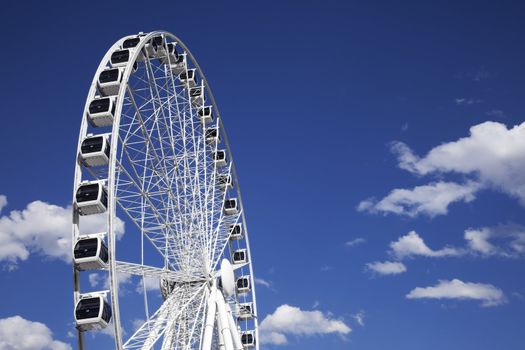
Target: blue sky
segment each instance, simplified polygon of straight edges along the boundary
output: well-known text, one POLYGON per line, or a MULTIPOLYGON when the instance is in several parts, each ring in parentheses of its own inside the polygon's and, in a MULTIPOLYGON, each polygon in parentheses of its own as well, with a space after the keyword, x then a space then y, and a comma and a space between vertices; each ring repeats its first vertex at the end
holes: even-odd
MULTIPOLYGON (((7 202, 0 201, 0 301, 0 344, 9 344, 7 325, 31 325, 47 335, 44 349, 67 349, 73 318, 71 270, 55 240, 70 206, 77 137, 88 87, 101 57, 113 42, 126 34, 162 29, 175 33, 189 46, 208 78, 221 111, 239 173, 250 231, 255 275, 261 280, 257 292, 260 320, 269 317, 265 327, 286 337, 286 344, 265 344, 268 349, 416 349, 522 349, 524 341, 525 282, 523 278, 525 250, 525 179, 525 133, 523 96, 525 89, 524 5, 518 2, 403 2, 293 1, 180 3, 172 0, 152 3, 127 2, 53 3, 17 1, 3 4, 1 27, 6 48, 0 57, 4 89, 0 113, 5 121, 0 129, 2 167, 0 193, 7 202), (319 321, 317 329, 303 329, 305 319, 319 321)), ((109 347, 111 338, 100 334, 93 342, 109 347)), ((127 284, 130 295, 134 290, 133 280, 127 284)))

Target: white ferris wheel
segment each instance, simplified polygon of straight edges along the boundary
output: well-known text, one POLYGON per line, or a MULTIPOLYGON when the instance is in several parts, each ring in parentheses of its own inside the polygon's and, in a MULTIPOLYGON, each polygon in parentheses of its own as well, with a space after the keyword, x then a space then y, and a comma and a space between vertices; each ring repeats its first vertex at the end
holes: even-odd
POLYGON ((173 34, 162 31, 127 36, 116 42, 106 53, 97 69, 87 97, 79 135, 74 185, 73 227, 74 289, 75 315, 79 350, 89 349, 89 338, 85 332, 114 328, 115 349, 213 349, 236 350, 259 347, 255 290, 248 234, 237 176, 224 127, 211 90, 198 64, 186 46, 173 34), (132 305, 119 295, 119 277, 123 274, 134 276, 143 288, 141 302, 132 305), (86 283, 86 273, 107 273, 107 290, 92 291, 86 283), (124 332, 122 326, 127 321, 126 310, 138 307, 143 315, 134 332, 124 332), (85 232, 85 221, 94 215, 102 216, 107 223, 106 232, 85 232), (161 291, 153 297, 147 287, 153 281, 161 291), (121 240, 117 234, 123 219, 126 223, 126 233, 121 240))

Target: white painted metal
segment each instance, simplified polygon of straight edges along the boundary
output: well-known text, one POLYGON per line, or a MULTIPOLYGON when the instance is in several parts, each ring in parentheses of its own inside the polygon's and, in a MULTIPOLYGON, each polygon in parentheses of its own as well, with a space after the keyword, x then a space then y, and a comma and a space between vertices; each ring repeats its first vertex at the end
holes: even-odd
MULTIPOLYGON (((251 261, 236 268, 239 276, 249 276, 251 291, 242 295, 231 294, 226 302, 220 289, 214 292, 215 281, 219 276, 219 262, 235 250, 247 249, 247 256, 251 256, 245 219, 237 176, 221 117, 207 81, 191 53, 179 39, 166 31, 140 35, 141 41, 130 52, 130 57, 126 65, 119 65, 120 74, 117 85, 103 86, 104 94, 114 94, 115 112, 95 126, 112 128, 110 140, 111 149, 108 167, 87 168, 76 162, 74 189, 84 180, 106 180, 108 196, 107 214, 110 286, 116 349, 150 349, 157 343, 162 342, 162 349, 239 349, 239 332, 252 330, 257 333, 257 318, 247 321, 238 321, 231 309, 237 312, 239 303, 252 302, 255 316, 256 304, 251 261), (147 293, 144 293, 145 323, 124 342, 121 325, 118 293, 117 272, 164 280, 170 287, 164 303, 153 314, 149 313, 147 293), (140 233, 142 237, 140 262, 117 261, 117 242, 115 232, 117 216, 127 217, 140 233), (205 98, 210 103, 223 140, 212 143, 205 141, 205 125, 212 118, 198 116, 205 98), (150 266, 144 262, 144 247, 150 243, 164 260, 163 266, 150 266), (225 216, 223 205, 225 198, 237 197, 237 211, 225 216), (189 88, 196 83, 201 84, 204 94, 200 102, 189 95, 189 88), (243 236, 230 241, 230 227, 239 223, 243 224, 243 236), (209 325, 209 316, 212 304, 219 308, 217 328, 209 325), (217 176, 231 174, 234 186, 221 188, 217 176), (172 62, 173 55, 167 47, 168 43, 176 44, 183 61, 172 62), (182 85, 178 75, 194 69, 194 78, 182 85), (212 157, 218 149, 225 150, 226 161, 217 163, 212 157), (163 37, 162 46, 155 48, 147 42, 159 35, 163 37), (213 295, 220 295, 220 301, 213 302, 213 295)), ((90 127, 87 116, 89 104, 97 95, 97 80, 101 72, 108 67, 111 54, 122 47, 122 43, 133 36, 123 38, 113 45, 103 58, 96 72, 88 94, 79 135, 78 150, 90 127)), ((81 222, 76 205, 73 214, 73 243, 78 239, 81 222)), ((81 292, 79 271, 74 269, 75 305, 81 292)), ((78 332, 79 350, 85 349, 83 332, 78 332)))

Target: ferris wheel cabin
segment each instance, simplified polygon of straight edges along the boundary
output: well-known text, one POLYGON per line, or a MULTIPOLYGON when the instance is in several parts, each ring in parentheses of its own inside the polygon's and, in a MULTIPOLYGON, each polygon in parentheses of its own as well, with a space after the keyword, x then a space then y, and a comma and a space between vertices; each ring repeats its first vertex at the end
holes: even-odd
POLYGON ((98 182, 87 182, 80 184, 76 192, 76 203, 80 215, 89 215, 102 213, 106 211, 107 207, 108 198, 107 197, 107 192, 102 183, 98 182))
POLYGON ((82 163, 86 166, 90 167, 107 165, 109 161, 110 149, 110 145, 109 140, 107 136, 97 135, 99 136, 87 136, 83 141, 81 145, 80 158, 82 163))
POLYGON ((179 76, 179 80, 184 84, 189 86, 190 88, 195 87, 197 81, 196 74, 196 69, 189 69, 186 71, 182 72, 179 76))
MULTIPOLYGON (((110 62, 112 67, 115 68, 125 68, 130 58, 132 53, 129 49, 127 49, 123 50, 115 51, 111 56, 110 62)), ((133 66, 133 71, 136 71, 138 66, 136 61, 133 66)))
POLYGON ((101 127, 108 126, 112 125, 114 117, 115 109, 115 98, 109 97, 104 97, 102 98, 96 98, 92 100, 88 108, 88 112, 87 113, 90 124, 96 127, 101 127))
MULTIPOLYGON (((134 50, 141 40, 141 36, 135 36, 137 37, 129 38, 123 41, 122 47, 123 51, 125 49, 134 50)), ((141 52, 140 52, 137 57, 137 61, 141 61, 145 58, 143 53, 141 52)))
POLYGON ((152 38, 145 46, 145 51, 148 56, 148 57, 153 58, 155 57, 164 50, 165 41, 164 36, 160 35, 152 38))
POLYGON ((236 224, 230 226, 230 239, 233 240, 241 240, 243 237, 243 231, 241 222, 236 224))
POLYGON ((205 98, 204 97, 204 88, 201 86, 197 87, 190 88, 189 92, 190 100, 193 106, 194 107, 198 107, 203 106, 205 98))
POLYGON ((159 57, 159 62, 162 64, 170 64, 170 65, 178 62, 179 60, 179 56, 178 52, 176 48, 176 44, 174 43, 168 43, 165 50, 164 54, 159 57))
POLYGON ((238 202, 236 198, 229 198, 231 199, 226 199, 224 202, 224 211, 225 215, 233 215, 237 214, 239 210, 238 206, 238 202))
POLYGON ((219 174, 217 178, 217 181, 219 188, 229 190, 233 188, 233 179, 231 175, 229 174, 219 174))
POLYGON ((247 302, 249 303, 243 303, 239 304, 239 308, 238 319, 241 320, 248 320, 253 318, 253 303, 251 302, 247 302))
POLYGON ((244 348, 251 348, 255 347, 256 343, 255 338, 255 332, 253 331, 246 331, 248 332, 243 332, 241 336, 241 343, 243 344, 244 348))
POLYGON ((82 296, 81 298, 77 303, 75 310, 75 317, 77 328, 82 331, 103 329, 107 326, 111 319, 112 315, 112 311, 110 306, 103 295, 98 293, 94 293, 82 296))
POLYGON ((213 114, 212 111, 212 106, 206 106, 202 108, 201 108, 198 113, 202 123, 205 124, 212 123, 214 120, 215 119, 213 114))
POLYGON ((213 151, 213 156, 214 162, 216 165, 217 166, 226 166, 227 163, 226 152, 225 150, 218 150, 214 152, 213 151))
POLYGON ((236 281, 236 289, 238 294, 242 294, 247 293, 249 292, 251 288, 250 283, 250 277, 248 276, 240 276, 236 281))
POLYGON ((207 128, 205 131, 205 136, 206 142, 212 145, 214 145, 221 142, 220 135, 218 128, 207 128))
POLYGON ((108 253, 108 249, 102 237, 103 236, 88 236, 86 237, 81 237, 76 243, 73 250, 74 262, 79 270, 84 270, 101 269, 107 266, 109 256, 108 253))
POLYGON ((100 73, 97 84, 99 92, 103 96, 113 96, 118 94, 120 86, 121 81, 123 76, 123 72, 124 72, 122 68, 110 68, 106 69, 100 73))
POLYGON ((234 252, 232 256, 232 262, 234 265, 237 264, 243 264, 247 263, 247 250, 245 249, 239 249, 235 251, 234 252))
POLYGON ((177 59, 174 61, 175 60, 170 61, 170 68, 173 75, 180 75, 186 68, 186 53, 179 55, 177 59))

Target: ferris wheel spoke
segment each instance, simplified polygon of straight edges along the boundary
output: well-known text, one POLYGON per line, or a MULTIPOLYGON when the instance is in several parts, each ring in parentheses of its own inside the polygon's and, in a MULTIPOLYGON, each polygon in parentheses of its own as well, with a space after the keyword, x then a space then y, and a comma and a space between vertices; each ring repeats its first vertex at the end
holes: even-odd
POLYGON ((117 271, 120 272, 133 275, 142 276, 149 278, 155 278, 159 280, 159 284, 161 279, 171 282, 178 283, 192 283, 199 282, 203 283, 207 280, 195 280, 193 276, 189 276, 180 271, 176 271, 164 269, 156 267, 121 261, 116 262, 117 271))
POLYGON ((151 349, 164 334, 169 327, 169 325, 174 323, 180 316, 184 314, 196 299, 199 300, 199 295, 202 299, 202 293, 208 285, 204 283, 196 288, 192 288, 192 293, 188 293, 188 290, 181 285, 176 286, 168 297, 156 312, 150 316, 149 320, 145 321, 129 339, 124 344, 123 349, 151 349))

